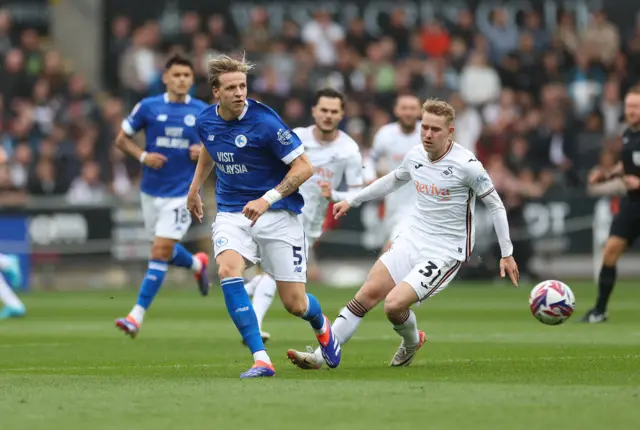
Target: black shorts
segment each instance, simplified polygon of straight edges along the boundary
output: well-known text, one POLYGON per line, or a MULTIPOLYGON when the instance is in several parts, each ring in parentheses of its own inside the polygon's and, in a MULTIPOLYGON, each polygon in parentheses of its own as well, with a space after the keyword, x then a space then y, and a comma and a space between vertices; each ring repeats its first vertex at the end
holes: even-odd
POLYGON ((631 200, 627 197, 623 197, 620 202, 619 211, 614 218, 610 230, 610 236, 617 236, 626 239, 630 247, 640 235, 640 201, 631 200))

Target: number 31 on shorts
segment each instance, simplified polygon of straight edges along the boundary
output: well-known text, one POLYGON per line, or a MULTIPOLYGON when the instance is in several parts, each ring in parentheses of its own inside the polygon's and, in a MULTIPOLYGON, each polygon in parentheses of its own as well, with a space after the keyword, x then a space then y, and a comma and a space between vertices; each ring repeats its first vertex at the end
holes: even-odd
POLYGON ((416 265, 405 281, 413 287, 421 302, 443 290, 455 276, 460 267, 461 263, 456 260, 445 261, 434 259, 429 259, 416 265))

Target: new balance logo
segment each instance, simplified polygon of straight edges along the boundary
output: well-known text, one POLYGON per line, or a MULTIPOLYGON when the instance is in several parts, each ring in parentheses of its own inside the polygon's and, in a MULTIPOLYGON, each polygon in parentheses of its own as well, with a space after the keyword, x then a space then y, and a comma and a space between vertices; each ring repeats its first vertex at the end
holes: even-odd
POLYGON ((214 141, 215 137, 215 135, 208 135, 207 140, 207 141, 212 142, 214 141))

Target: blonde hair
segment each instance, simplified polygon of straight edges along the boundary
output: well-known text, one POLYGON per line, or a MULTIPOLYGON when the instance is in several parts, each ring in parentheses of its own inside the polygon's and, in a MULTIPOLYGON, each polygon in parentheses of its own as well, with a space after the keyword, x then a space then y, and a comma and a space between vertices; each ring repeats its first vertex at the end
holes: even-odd
POLYGON ((221 55, 208 61, 208 82, 211 87, 217 88, 220 84, 219 79, 222 74, 240 72, 246 74, 254 67, 254 65, 246 61, 244 55, 239 59, 235 59, 227 55, 221 55))
POLYGON ((422 106, 422 114, 427 113, 432 114, 438 116, 445 117, 447 125, 452 124, 455 120, 455 110, 452 105, 444 101, 439 100, 435 99, 427 99, 422 106))

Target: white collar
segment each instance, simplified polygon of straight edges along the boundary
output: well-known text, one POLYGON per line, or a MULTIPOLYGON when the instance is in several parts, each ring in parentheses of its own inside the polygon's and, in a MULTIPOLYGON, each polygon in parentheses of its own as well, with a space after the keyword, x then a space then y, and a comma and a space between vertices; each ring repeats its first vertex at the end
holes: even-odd
MULTIPOLYGON (((238 118, 236 119, 238 120, 242 120, 245 116, 248 110, 249 104, 247 100, 245 100, 245 106, 242 112, 238 118)), ((218 111, 219 107, 219 103, 216 107, 215 111, 217 116, 219 116, 219 112, 218 111)))
MULTIPOLYGON (((170 103, 169 95, 167 92, 163 94, 163 98, 165 103, 170 103)), ((191 97, 190 95, 186 95, 185 99, 184 104, 189 104, 191 101, 191 97)))

